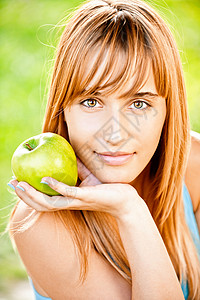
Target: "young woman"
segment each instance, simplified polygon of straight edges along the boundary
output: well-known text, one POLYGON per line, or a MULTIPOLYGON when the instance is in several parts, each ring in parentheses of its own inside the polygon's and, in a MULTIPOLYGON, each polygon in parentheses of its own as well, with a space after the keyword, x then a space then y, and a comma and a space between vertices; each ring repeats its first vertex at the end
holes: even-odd
POLYGON ((58 47, 43 127, 43 132, 54 132, 63 136, 70 142, 77 156, 79 179, 75 187, 70 187, 52 178, 44 177, 43 181, 62 195, 50 197, 39 192, 25 182, 11 181, 19 200, 11 215, 9 229, 28 274, 37 299, 101 299, 105 300, 128 299, 200 299, 199 237, 200 217, 200 191, 199 187, 200 161, 199 155, 200 147, 199 135, 194 133, 191 139, 184 80, 179 54, 173 36, 164 22, 156 12, 144 2, 136 0, 93 0, 83 4, 68 20, 58 47))

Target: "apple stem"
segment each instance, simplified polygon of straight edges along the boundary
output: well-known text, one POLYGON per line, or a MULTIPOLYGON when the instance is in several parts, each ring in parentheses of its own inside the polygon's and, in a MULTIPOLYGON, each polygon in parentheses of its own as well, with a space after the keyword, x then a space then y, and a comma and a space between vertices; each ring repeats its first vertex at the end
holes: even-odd
POLYGON ((24 144, 27 146, 29 150, 33 150, 33 149, 28 143, 24 144))

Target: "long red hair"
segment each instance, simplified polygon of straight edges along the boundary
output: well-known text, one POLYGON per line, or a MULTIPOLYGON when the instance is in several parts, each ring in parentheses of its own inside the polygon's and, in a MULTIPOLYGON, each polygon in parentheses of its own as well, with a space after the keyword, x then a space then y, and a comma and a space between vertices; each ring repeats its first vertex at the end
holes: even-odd
MULTIPOLYGON (((71 105, 76 96, 82 94, 95 75, 106 51, 108 51, 107 60, 101 75, 90 88, 91 92, 98 89, 105 77, 111 79, 103 87, 107 93, 122 89, 123 83, 132 80, 132 85, 126 94, 132 93, 142 85, 146 72, 147 64, 151 63, 153 68, 156 87, 159 94, 166 99, 167 113, 159 144, 150 162, 150 172, 152 180, 150 190, 149 201, 154 199, 154 203, 151 213, 165 244, 180 281, 184 278, 188 279, 190 293, 189 299, 200 299, 200 273, 199 262, 196 249, 192 240, 191 235, 185 220, 182 193, 184 176, 190 148, 190 129, 185 87, 182 68, 178 50, 172 34, 163 20, 151 7, 144 2, 136 0, 92 0, 83 4, 68 20, 58 45, 43 126, 42 132, 53 132, 61 135, 69 141, 68 131, 63 112, 66 107, 71 105), (99 50, 97 58, 91 73, 83 77, 85 68, 92 52, 97 46, 99 50), (115 71, 114 66, 116 61, 123 52, 124 63, 120 70, 115 71), (133 81, 132 78, 136 71, 137 79, 133 81)), ((66 211, 55 212, 56 216, 61 219, 70 232, 78 249, 82 271, 80 275, 82 280, 86 279, 88 256, 91 247, 95 248, 127 281, 131 283, 131 276, 128 261, 120 237, 115 219, 106 213, 89 211, 66 211)))

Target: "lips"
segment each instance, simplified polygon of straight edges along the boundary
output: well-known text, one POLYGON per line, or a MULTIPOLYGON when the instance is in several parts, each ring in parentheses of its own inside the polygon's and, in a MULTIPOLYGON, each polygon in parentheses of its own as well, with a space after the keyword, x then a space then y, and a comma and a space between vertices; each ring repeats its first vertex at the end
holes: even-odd
POLYGON ((133 157, 135 153, 119 152, 105 152, 101 153, 97 153, 98 157, 105 163, 109 165, 122 165, 126 163, 133 157))
POLYGON ((127 155, 131 155, 134 153, 122 152, 119 151, 115 152, 107 152, 97 153, 101 155, 112 156, 120 156, 127 155))

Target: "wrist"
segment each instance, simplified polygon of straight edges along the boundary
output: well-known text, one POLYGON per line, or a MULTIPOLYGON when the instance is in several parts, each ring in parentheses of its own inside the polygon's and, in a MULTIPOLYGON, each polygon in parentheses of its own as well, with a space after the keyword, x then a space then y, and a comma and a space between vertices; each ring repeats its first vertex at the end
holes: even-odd
POLYGON ((126 225, 132 225, 136 224, 137 226, 141 221, 142 223, 151 215, 148 208, 148 207, 143 199, 138 195, 137 197, 134 197, 134 199, 130 199, 130 200, 126 202, 126 206, 123 211, 119 212, 121 213, 115 218, 117 219, 118 223, 126 225))

